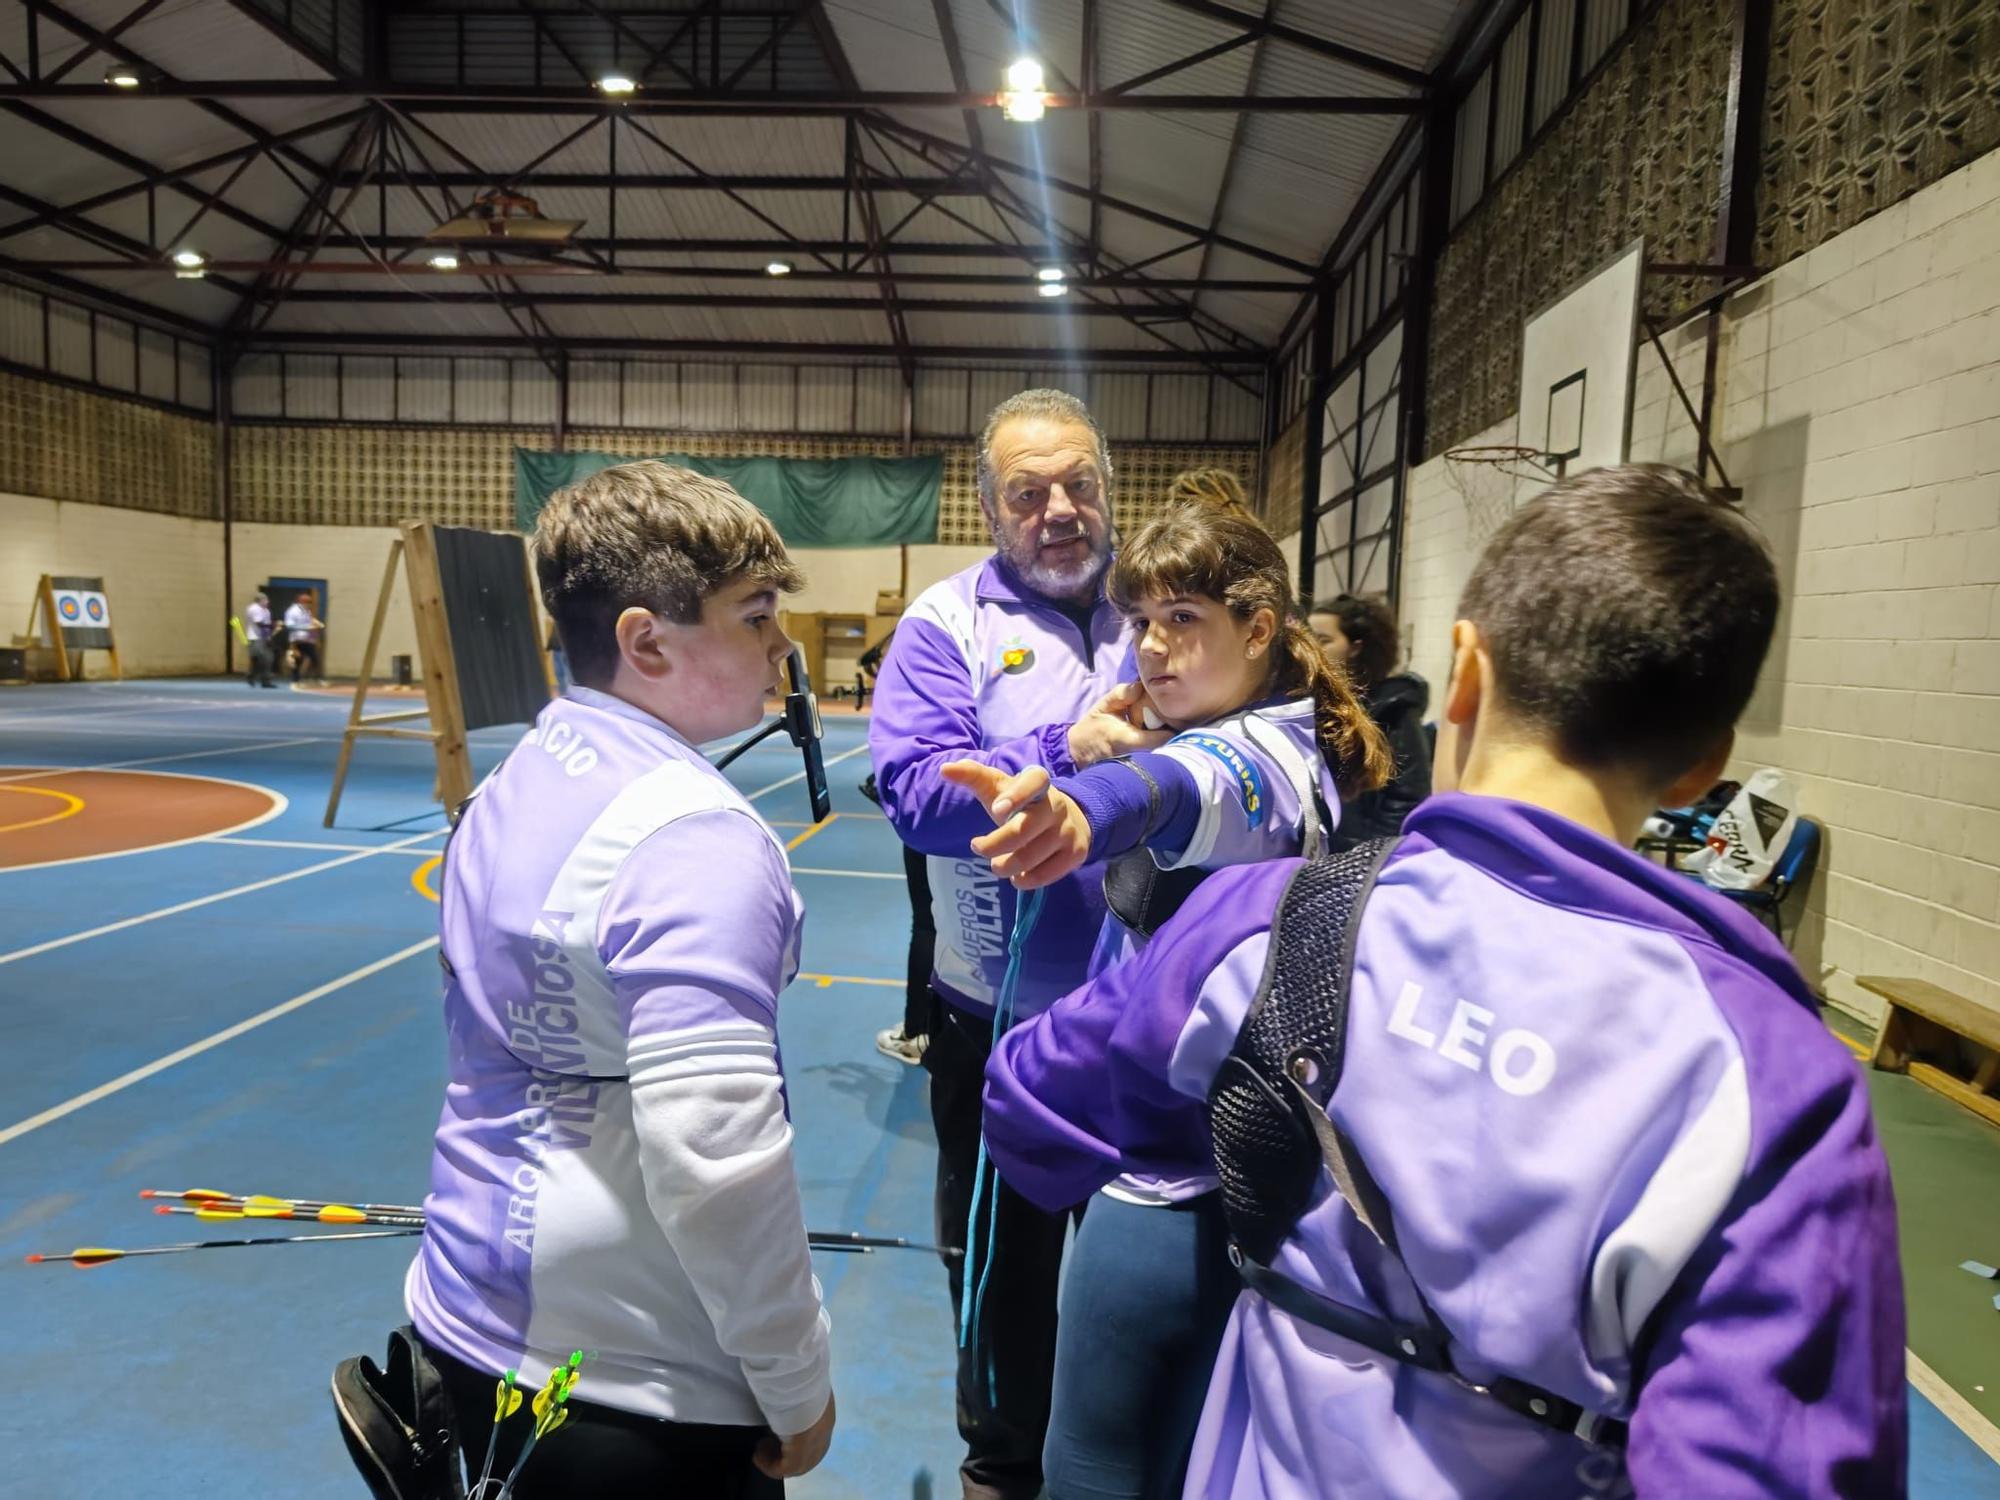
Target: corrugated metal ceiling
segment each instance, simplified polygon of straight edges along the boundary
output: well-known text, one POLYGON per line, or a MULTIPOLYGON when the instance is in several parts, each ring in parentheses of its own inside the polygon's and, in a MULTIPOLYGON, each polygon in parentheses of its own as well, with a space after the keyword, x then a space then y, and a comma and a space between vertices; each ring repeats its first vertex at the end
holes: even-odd
MULTIPOLYGON (((1317 263, 1404 124, 1403 117, 1107 111, 1098 118, 1103 191, 1197 231, 1205 227, 1306 263, 1317 263)), ((1081 188, 1091 182, 1091 131, 1084 115, 1056 111, 1035 126, 1012 125, 988 109, 979 114, 986 149, 1031 175, 1002 171, 998 178, 1025 206, 1004 211, 982 197, 945 196, 925 206, 904 192, 876 193, 879 221, 914 243, 960 245, 1042 239, 1043 213, 1075 241, 1087 237, 1094 216, 1084 196, 1036 184, 1037 170, 1081 188)), ((635 127, 617 133, 621 174, 841 177, 848 130, 843 119, 654 116, 635 127)), ((617 199, 618 234, 645 239, 755 240, 864 238, 860 214, 843 223, 841 193, 765 188, 729 193, 695 189, 624 190, 617 199)), ((120 38, 150 63, 188 79, 323 77, 313 63, 223 0, 171 0, 120 38)), ((972 90, 997 88, 1006 65, 1025 48, 1043 59, 1052 89, 1075 87, 1083 72, 1083 0, 947 0, 972 90)), ((888 343, 880 310, 563 308, 560 332, 573 338, 658 336, 660 327, 704 329, 687 337, 888 343)), ((823 13, 862 88, 947 91, 952 83, 931 0, 828 0, 823 13)), ((189 100, 131 99, 32 105, 137 159, 165 169, 245 145, 245 133, 189 100)), ((1428 66, 1474 0, 1273 0, 1277 21, 1411 67, 1428 66)), ((1399 94, 1402 84, 1269 37, 1244 44, 1144 87, 1144 93, 1399 94)), ((1113 86, 1230 39, 1235 28, 1160 0, 1097 0, 1099 87, 1113 86)), ((583 119, 523 112, 425 112, 424 121, 455 150, 411 131, 435 168, 511 177, 585 123, 583 119)), ((59 205, 131 183, 130 169, 15 117, 0 117, 0 182, 59 205)), ((1022 316, 913 315, 912 337, 935 345, 1166 349, 1154 335, 1119 318, 1022 316)), ((299 327, 491 333, 513 325, 471 304, 379 307, 302 304, 299 327)), ((444 207, 438 189, 362 192, 347 215, 359 232, 421 235, 444 207)), ((1187 241, 1188 231, 1107 206, 1098 215, 1108 264, 1144 261, 1187 241)), ((279 230, 298 218, 304 196, 284 173, 258 162, 231 186, 228 203, 279 230)), ((134 240, 170 240, 195 206, 185 195, 162 190, 149 227, 143 193, 93 212, 93 222, 134 240)), ((1292 295, 1203 292, 1202 312, 1254 340, 1271 340, 1294 308, 1292 295)), ((166 308, 219 322, 235 300, 212 286, 111 273, 102 283, 166 308)), ((1297 279, 1281 267, 1231 250, 1189 248, 1149 267, 1150 274, 1174 278, 1297 279)), ((587 239, 609 234, 612 204, 602 188, 530 187, 546 216, 584 219, 587 239)), ((351 99, 229 101, 225 108, 265 129, 285 129, 352 108, 351 99)), ((273 247, 258 230, 211 211, 197 229, 201 250, 217 258, 264 259, 273 247)), ((600 125, 537 164, 539 174, 599 174, 609 169, 609 133, 600 125)), ((51 229, 0 240, 7 252, 30 258, 102 258, 107 251, 51 229)), ((863 136, 874 169, 936 179, 951 170, 952 151, 928 160, 863 136)), ((1026 274, 1018 259, 895 256, 895 270, 1026 274)), ((619 277, 619 287, 735 296, 758 283, 727 278, 619 277)), ((958 110, 891 110, 891 119, 954 144, 968 140, 958 110)), ((797 27, 784 83, 832 87, 806 76, 824 55, 811 28, 797 27)), ((647 254, 640 263, 758 267, 762 254, 647 254)), ((61 0, 86 23, 109 30, 133 0, 61 0)), ((1007 287, 911 286, 903 295, 1006 302, 1007 287)), ((299 153, 327 163, 349 132, 339 128, 295 143, 299 153)), ((21 6, 0 15, 0 52, 23 53, 21 6)), ((456 31, 455 5, 398 3, 398 14, 422 14, 456 31)), ((572 293, 606 285, 601 278, 539 278, 529 288, 572 293)), ((815 284, 815 294, 878 296, 871 283, 815 284)), ((302 286, 356 290, 361 277, 317 277, 302 286)), ((29 211, 0 201, 0 234, 29 211)), ((600 0, 599 9, 643 10, 652 0, 600 0)), ((229 167, 190 179, 197 190, 219 186, 229 167)), ((1231 0, 1249 18, 1265 14, 1264 4, 1231 0)), ((504 69, 506 42, 481 65, 504 69)))

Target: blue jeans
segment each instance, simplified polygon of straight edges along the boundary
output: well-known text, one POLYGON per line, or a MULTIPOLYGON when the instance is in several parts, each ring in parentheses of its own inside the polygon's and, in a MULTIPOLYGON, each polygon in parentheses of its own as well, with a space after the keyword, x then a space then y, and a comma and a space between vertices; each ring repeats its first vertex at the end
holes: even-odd
POLYGON ((1074 1240, 1061 1297, 1051 1419, 1043 1457, 1049 1500, 1178 1500, 1219 1342, 1242 1283, 1227 1257, 1228 1236, 1218 1192, 1192 1202, 1174 1207, 1141 1207, 1100 1194, 1092 1200, 1074 1240))

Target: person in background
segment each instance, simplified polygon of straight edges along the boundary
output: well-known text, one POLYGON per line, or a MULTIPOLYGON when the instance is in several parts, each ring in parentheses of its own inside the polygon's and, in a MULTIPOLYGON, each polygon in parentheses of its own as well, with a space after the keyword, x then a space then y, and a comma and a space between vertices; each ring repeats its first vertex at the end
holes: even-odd
POLYGON ((275 688, 272 633, 273 619, 267 594, 259 591, 244 613, 245 636, 249 657, 248 684, 254 687, 275 688))
POLYGON ((315 590, 307 589, 297 596, 284 612, 283 623, 288 635, 292 659, 291 678, 295 684, 308 675, 313 680, 319 680, 323 673, 320 648, 321 635, 326 623, 317 616, 317 598, 315 590), (308 662, 311 667, 310 673, 305 672, 308 662))
MULTIPOLYGON (((904 1014, 899 1024, 876 1033, 875 1044, 881 1053, 911 1066, 920 1066, 927 1048, 936 1001, 930 987, 936 939, 927 857, 905 843, 902 847, 906 889, 911 909, 911 936, 907 952, 904 1014)), ((894 638, 894 632, 863 652, 859 660, 863 684, 879 679, 885 656, 894 638)), ((881 801, 872 769, 859 785, 862 794, 879 808, 881 801)))
POLYGON ((1396 617, 1384 600, 1343 593, 1328 603, 1312 605, 1307 615, 1310 627, 1334 661, 1344 666, 1355 689, 1388 742, 1396 766, 1391 780, 1379 789, 1356 797, 1342 813, 1337 848, 1400 832, 1406 817, 1431 792, 1432 764, 1430 740, 1423 723, 1430 691, 1424 678, 1411 671, 1395 671, 1401 652, 1396 617))
POLYGON ((1166 497, 1168 507, 1193 504, 1254 518, 1254 512, 1239 477, 1232 471, 1217 467, 1203 467, 1179 472, 1170 483, 1166 497))

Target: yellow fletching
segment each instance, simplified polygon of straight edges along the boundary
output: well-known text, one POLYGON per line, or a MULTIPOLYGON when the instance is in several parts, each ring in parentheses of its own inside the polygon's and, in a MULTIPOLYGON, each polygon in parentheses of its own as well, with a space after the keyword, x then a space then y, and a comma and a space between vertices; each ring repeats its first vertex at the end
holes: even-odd
POLYGON ((525 1398, 525 1393, 516 1387, 510 1391, 505 1416, 511 1416, 519 1410, 525 1398))
POLYGON ((538 1418, 535 1435, 538 1440, 557 1430, 567 1419, 569 1410, 564 1406, 555 1406, 538 1418))
POLYGON ((317 1212, 317 1217, 323 1222, 335 1223, 360 1224, 368 1222, 368 1216, 360 1210, 343 1205, 329 1205, 317 1212))
POLYGON ((240 1208, 229 1206, 206 1206, 196 1209, 195 1216, 200 1219, 238 1222, 245 1216, 240 1208))

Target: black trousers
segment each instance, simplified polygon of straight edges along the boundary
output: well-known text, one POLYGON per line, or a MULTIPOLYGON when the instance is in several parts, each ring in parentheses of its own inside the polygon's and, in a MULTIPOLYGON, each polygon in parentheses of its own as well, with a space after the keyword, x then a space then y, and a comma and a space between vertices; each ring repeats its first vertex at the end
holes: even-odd
POLYGON ((929 985, 934 962, 936 934, 926 856, 904 845, 903 860, 911 912, 912 931, 907 955, 905 1007, 902 1030, 907 1038, 926 1036, 933 1030, 933 1015, 938 1003, 929 985))
MULTIPOLYGON (((570 1500, 587 1495, 596 1500, 781 1500, 785 1485, 762 1474, 750 1461, 764 1429, 667 1422, 572 1398, 566 1425, 535 1447, 513 1492, 518 1500, 570 1500)), ((478 1480, 492 1426, 496 1378, 426 1344, 428 1354, 443 1375, 454 1409, 471 1484, 478 1480)), ((519 1412, 501 1426, 492 1473, 495 1480, 505 1479, 534 1425, 529 1410, 534 1393, 530 1390, 519 1412)), ((488 1486, 487 1496, 499 1493, 497 1482, 488 1486)))
POLYGON ((298 682, 310 663, 310 677, 317 678, 320 674, 320 648, 317 642, 305 640, 293 640, 290 645, 293 658, 291 676, 293 682, 298 682))
MULTIPOLYGON (((991 1195, 994 1251, 981 1300, 978 1336, 958 1351, 957 1427, 968 1448, 960 1473, 965 1500, 1033 1500, 1042 1488, 1042 1453, 1049 1421, 1056 1342, 1058 1280, 1069 1214, 1044 1212, 1001 1182, 991 1195)), ((937 1241, 947 1247, 965 1248, 980 1138, 983 1074, 991 1043, 991 1023, 940 1001, 924 1064, 930 1075, 931 1107, 939 1148, 935 1206, 937 1241)), ((964 1259, 946 1259, 955 1326, 964 1295, 964 1259)), ((990 1220, 984 1212, 972 1229, 978 1240, 977 1266, 985 1269, 990 1220)))
POLYGON ((247 679, 252 686, 274 681, 272 645, 268 640, 251 639, 248 644, 249 664, 247 679))

